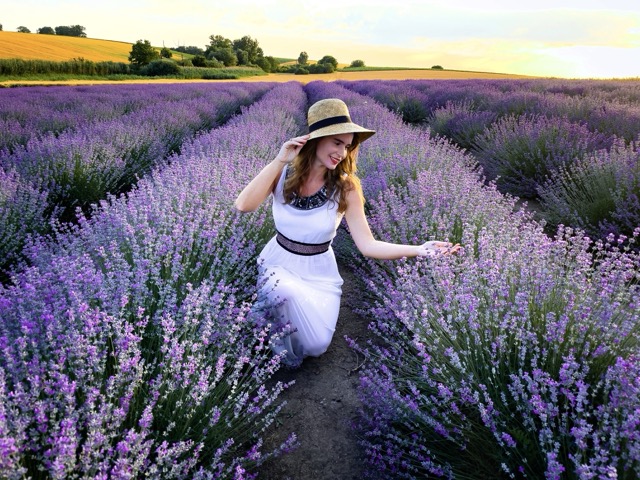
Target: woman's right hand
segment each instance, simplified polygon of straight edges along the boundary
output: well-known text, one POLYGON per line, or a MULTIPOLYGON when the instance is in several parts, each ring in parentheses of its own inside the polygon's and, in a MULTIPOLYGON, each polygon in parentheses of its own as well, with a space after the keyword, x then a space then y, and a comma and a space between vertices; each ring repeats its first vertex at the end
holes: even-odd
POLYGON ((292 162, 306 143, 309 138, 309 134, 297 137, 295 137, 287 141, 282 145, 278 154, 275 160, 281 163, 286 164, 292 162))

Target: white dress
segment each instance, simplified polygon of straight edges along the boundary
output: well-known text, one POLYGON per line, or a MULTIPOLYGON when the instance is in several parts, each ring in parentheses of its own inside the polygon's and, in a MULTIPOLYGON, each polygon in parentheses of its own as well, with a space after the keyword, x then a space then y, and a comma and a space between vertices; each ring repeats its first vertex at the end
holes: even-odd
MULTIPOLYGON (((285 350, 284 363, 291 366, 298 366, 305 356, 319 356, 326 351, 332 339, 339 314, 342 280, 339 274, 335 256, 331 246, 323 253, 308 255, 294 253, 281 246, 275 235, 265 246, 258 259, 260 279, 257 306, 264 308, 273 316, 276 331, 290 325, 291 333, 283 336, 273 335, 272 348, 277 354, 285 350)), ((337 202, 326 198, 324 189, 310 197, 298 197, 292 205, 284 203, 283 188, 287 172, 286 166, 279 179, 273 197, 272 209, 276 230, 288 240, 305 244, 320 244, 332 241, 342 217, 337 210, 337 202)))

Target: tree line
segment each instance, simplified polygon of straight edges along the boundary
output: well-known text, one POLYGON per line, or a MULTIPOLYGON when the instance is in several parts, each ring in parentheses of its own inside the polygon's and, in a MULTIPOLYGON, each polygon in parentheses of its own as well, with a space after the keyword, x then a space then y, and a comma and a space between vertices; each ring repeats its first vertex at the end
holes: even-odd
MULTIPOLYGON (((337 69, 338 61, 332 55, 326 55, 315 64, 308 64, 308 56, 307 52, 301 52, 296 65, 280 66, 274 57, 265 55, 257 39, 247 36, 234 40, 229 39, 220 35, 211 35, 209 44, 203 48, 195 46, 176 46, 172 50, 193 55, 192 66, 226 67, 233 66, 256 66, 268 73, 280 72, 301 74, 312 73, 331 73, 337 69)), ((360 60, 354 60, 349 67, 364 67, 364 62, 360 60)), ((161 51, 159 56, 163 56, 161 51)))
MULTIPOLYGON (((79 25, 72 25, 70 26, 57 26, 53 28, 49 26, 45 26, 37 29, 37 34, 58 35, 64 36, 81 37, 86 38, 86 27, 79 25)), ((17 32, 24 33, 31 33, 31 30, 25 26, 20 26, 17 28, 17 32)), ((0 24, 0 31, 2 31, 2 24, 0 24)))

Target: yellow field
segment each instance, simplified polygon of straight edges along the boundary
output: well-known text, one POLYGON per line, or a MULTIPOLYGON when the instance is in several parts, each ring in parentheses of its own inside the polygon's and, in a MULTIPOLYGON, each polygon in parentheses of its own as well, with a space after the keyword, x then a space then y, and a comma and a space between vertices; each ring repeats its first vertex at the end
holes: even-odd
POLYGON ((132 47, 131 43, 75 37, 52 35, 30 34, 0 31, 0 59, 18 58, 28 60, 40 60, 63 61, 75 58, 82 58, 93 61, 111 61, 128 63, 128 57, 132 47))

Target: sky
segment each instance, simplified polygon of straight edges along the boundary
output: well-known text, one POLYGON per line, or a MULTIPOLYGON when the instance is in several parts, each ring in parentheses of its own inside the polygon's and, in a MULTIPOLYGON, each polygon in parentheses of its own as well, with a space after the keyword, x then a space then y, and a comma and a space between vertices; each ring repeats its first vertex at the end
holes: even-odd
POLYGON ((14 31, 20 26, 25 26, 35 33, 42 26, 83 25, 88 37, 129 42, 148 40, 155 46, 207 46, 211 35, 219 35, 234 40, 247 35, 257 40, 265 55, 296 59, 304 50, 312 61, 329 54, 345 65, 359 58, 368 66, 427 67, 439 65, 446 69, 504 73, 563 78, 640 78, 640 0, 491 0, 384 0, 315 0, 302 2, 290 0, 170 0, 111 0, 104 2, 89 2, 85 0, 0 0, 0 21, 5 31, 14 31))

